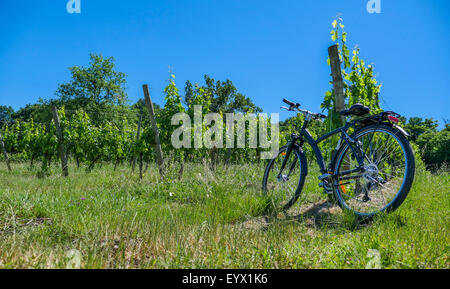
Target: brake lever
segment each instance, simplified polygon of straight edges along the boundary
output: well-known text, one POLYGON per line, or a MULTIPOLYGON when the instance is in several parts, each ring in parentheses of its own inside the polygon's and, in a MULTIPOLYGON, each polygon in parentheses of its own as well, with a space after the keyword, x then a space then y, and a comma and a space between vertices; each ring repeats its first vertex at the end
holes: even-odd
POLYGON ((284 106, 281 106, 280 109, 286 109, 288 111, 293 111, 292 108, 288 108, 284 106))
POLYGON ((318 122, 324 123, 324 120, 322 119, 326 118, 326 116, 322 114, 319 113, 315 115, 315 120, 320 121, 318 122))

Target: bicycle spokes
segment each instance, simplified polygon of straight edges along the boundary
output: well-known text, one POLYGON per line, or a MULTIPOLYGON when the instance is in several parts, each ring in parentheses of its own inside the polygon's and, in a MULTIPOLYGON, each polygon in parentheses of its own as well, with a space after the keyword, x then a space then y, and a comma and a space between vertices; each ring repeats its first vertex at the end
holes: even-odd
POLYGON ((281 152, 272 162, 268 171, 266 174, 265 187, 266 194, 269 198, 272 205, 276 211, 282 210, 292 201, 295 196, 297 189, 300 176, 300 172, 299 163, 297 155, 293 152, 287 156, 284 152, 281 152), (282 165, 284 161, 286 162, 284 168, 282 165))
POLYGON ((405 149, 395 135, 386 131, 380 131, 373 130, 364 133, 357 138, 360 143, 360 148, 364 157, 364 161, 362 166, 358 163, 357 158, 349 147, 347 149, 340 158, 339 173, 337 179, 340 194, 349 208, 357 212, 369 214, 381 210, 386 207, 393 201, 400 190, 406 173, 406 166, 405 149))

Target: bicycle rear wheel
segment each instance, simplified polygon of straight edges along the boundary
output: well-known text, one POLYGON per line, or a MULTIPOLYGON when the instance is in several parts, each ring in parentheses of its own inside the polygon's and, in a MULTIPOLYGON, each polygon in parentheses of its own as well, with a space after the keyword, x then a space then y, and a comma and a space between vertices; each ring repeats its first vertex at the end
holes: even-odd
POLYGON ((335 182, 335 196, 341 208, 352 211, 358 216, 369 218, 381 212, 392 212, 402 204, 408 194, 413 182, 415 170, 414 154, 408 141, 400 131, 387 125, 382 124, 366 126, 354 133, 353 138, 360 142, 360 148, 365 156, 363 169, 360 167, 352 149, 345 143, 339 150, 337 154, 333 172, 337 178, 335 182))
POLYGON ((300 194, 304 184, 306 173, 306 159, 302 152, 297 149, 293 149, 288 157, 287 154, 287 147, 283 147, 269 162, 266 168, 263 179, 263 193, 267 198, 268 203, 266 209, 270 212, 274 212, 287 211, 297 200, 300 194), (282 163, 287 156, 288 158, 285 167, 281 171, 282 163))

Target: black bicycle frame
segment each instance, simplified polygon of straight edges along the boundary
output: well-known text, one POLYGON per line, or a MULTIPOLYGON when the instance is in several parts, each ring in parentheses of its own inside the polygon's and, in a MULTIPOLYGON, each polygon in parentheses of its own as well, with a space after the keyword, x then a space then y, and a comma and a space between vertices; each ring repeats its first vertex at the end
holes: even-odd
MULTIPOLYGON (((324 160, 323 155, 318 146, 318 144, 332 136, 340 133, 341 137, 338 143, 337 148, 338 149, 343 139, 346 142, 355 155, 359 165, 361 169, 364 164, 365 153, 361 151, 355 147, 356 141, 350 137, 347 133, 348 129, 355 126, 355 122, 347 123, 344 126, 334 130, 324 135, 316 140, 314 139, 307 129, 309 121, 305 120, 302 127, 300 131, 300 136, 293 134, 291 137, 291 141, 289 142, 287 151, 280 170, 280 175, 283 170, 291 153, 293 148, 296 146, 302 147, 305 140, 312 148, 316 157, 316 161, 318 164, 322 174, 326 174, 329 173, 324 160), (299 144, 296 142, 299 141, 299 144)), ((360 171, 360 169, 355 169, 342 172, 338 175, 347 175, 356 172, 360 171)))

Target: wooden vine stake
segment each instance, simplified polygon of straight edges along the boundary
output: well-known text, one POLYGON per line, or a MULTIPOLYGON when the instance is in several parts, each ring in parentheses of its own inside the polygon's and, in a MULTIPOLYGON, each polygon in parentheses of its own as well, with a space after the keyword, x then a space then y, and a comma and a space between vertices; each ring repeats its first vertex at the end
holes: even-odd
MULTIPOLYGON (((331 71, 332 73, 334 93, 336 106, 336 112, 340 113, 339 112, 345 109, 344 85, 341 68, 341 63, 339 55, 338 45, 334 45, 328 48, 328 52, 330 60, 331 71)), ((341 118, 344 124, 346 118, 342 116, 341 118)))
MULTIPOLYGON (((142 114, 141 116, 140 114, 139 119, 137 130, 136 139, 136 143, 138 143, 140 138, 141 125, 142 119, 142 114)), ((135 155, 133 156, 132 171, 134 172, 137 159, 137 155, 135 155)))
POLYGON ((159 131, 157 125, 153 104, 150 97, 148 86, 149 85, 145 84, 144 83, 143 88, 145 98, 145 102, 149 113, 155 138, 155 147, 156 157, 159 169, 160 175, 162 177, 164 177, 164 163, 159 134, 159 131))
POLYGON ((10 164, 10 162, 9 157, 4 144, 2 135, 0 133, 0 145, 5 158, 6 163, 7 167, 10 172, 12 171, 10 164))
POLYGON ((53 119, 55 124, 58 142, 58 145, 61 162, 62 168, 62 172, 64 177, 68 177, 69 174, 67 161, 64 144, 62 131, 61 130, 60 122, 57 109, 56 106, 52 106, 53 119))
MULTIPOLYGON (((344 81, 343 80, 341 68, 341 61, 340 61, 338 45, 332 45, 328 50, 333 81, 334 94, 335 98, 335 109, 337 113, 345 109, 344 81)), ((343 170, 350 170, 350 159, 348 162, 343 165, 343 170)), ((345 116, 341 116, 342 125, 346 122, 345 116)))
MULTIPOLYGON (((143 175, 143 154, 141 150, 139 153, 139 172, 140 178, 142 181, 143 175)), ((139 119, 137 135, 137 141, 141 140, 140 139, 141 130, 142 122, 142 115, 140 115, 139 119)))

